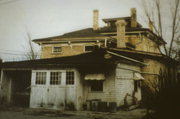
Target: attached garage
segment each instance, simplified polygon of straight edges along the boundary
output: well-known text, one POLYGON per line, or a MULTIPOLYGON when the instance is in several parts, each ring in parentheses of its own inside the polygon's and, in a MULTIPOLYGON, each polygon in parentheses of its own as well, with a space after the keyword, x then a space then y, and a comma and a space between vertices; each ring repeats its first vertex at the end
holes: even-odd
POLYGON ((26 106, 32 108, 43 108, 63 110, 81 110, 88 106, 91 102, 97 103, 98 100, 102 104, 108 104, 105 106, 116 103, 118 107, 123 105, 126 103, 125 100, 130 104, 132 104, 128 102, 133 102, 134 99, 141 100, 141 88, 139 84, 143 78, 140 73, 141 67, 145 65, 139 61, 131 60, 130 58, 115 56, 106 52, 100 50, 95 52, 87 53, 75 56, 62 57, 58 58, 43 59, 33 60, 14 62, 6 62, 2 63, 1 68, 2 68, 0 98, 2 100, 8 104, 13 104, 21 106, 26 106), (112 56, 106 58, 107 54, 112 56))

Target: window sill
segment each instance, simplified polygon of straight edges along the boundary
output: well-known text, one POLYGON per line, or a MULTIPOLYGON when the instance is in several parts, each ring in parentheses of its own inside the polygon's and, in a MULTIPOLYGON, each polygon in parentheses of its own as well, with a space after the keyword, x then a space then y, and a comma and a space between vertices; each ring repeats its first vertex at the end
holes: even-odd
POLYGON ((57 52, 53 53, 50 54, 54 55, 63 54, 61 53, 63 52, 57 52))
POLYGON ((102 91, 91 91, 88 93, 105 93, 102 91))

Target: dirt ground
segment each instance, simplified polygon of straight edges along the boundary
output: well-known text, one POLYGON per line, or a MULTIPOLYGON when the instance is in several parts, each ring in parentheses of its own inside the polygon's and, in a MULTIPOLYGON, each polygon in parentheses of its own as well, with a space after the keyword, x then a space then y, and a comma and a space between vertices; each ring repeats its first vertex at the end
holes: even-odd
POLYGON ((115 113, 104 112, 100 112, 84 111, 60 111, 48 110, 34 109, 17 108, 13 109, 1 109, 0 112, 0 119, 141 119, 145 114, 145 110, 143 109, 137 109, 129 111, 119 111, 115 113))

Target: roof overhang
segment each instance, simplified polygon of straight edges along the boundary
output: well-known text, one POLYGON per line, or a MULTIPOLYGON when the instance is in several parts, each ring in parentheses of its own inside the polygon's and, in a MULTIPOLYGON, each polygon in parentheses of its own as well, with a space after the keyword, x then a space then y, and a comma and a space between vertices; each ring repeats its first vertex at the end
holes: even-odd
POLYGON ((86 80, 105 80, 105 74, 103 73, 92 73, 90 74, 86 74, 84 78, 86 80))
POLYGON ((147 66, 147 64, 145 64, 145 63, 132 58, 127 57, 120 54, 115 53, 111 51, 107 51, 107 53, 108 53, 115 56, 126 59, 127 60, 140 64, 140 65, 147 66))

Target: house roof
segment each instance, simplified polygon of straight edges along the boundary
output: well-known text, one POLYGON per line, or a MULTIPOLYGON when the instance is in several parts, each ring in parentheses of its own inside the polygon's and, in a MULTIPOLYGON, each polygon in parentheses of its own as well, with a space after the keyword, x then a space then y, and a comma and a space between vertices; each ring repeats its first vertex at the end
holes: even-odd
MULTIPOLYGON (((131 17, 130 16, 126 17, 122 17, 112 18, 107 18, 102 20, 106 23, 114 23, 115 26, 115 22, 118 20, 125 20, 127 24, 126 23, 126 28, 132 28, 131 25, 131 17)), ((137 20, 137 28, 141 28, 142 26, 137 20)))
POLYGON ((143 65, 140 63, 135 62, 132 60, 128 60, 128 58, 112 56, 111 57, 107 56, 106 57, 107 53, 106 50, 102 49, 98 49, 98 50, 93 52, 81 54, 80 55, 70 56, 54 58, 43 59, 31 60, 22 61, 10 62, 3 62, 0 66, 0 68, 18 68, 16 69, 23 68, 59 68, 71 66, 75 67, 82 66, 99 66, 103 67, 108 66, 113 66, 117 60, 126 63, 131 63, 129 64, 136 63, 133 65, 143 65))
POLYGON ((117 48, 112 48, 108 49, 108 50, 118 54, 120 54, 124 56, 128 56, 127 57, 141 61, 143 61, 143 59, 153 59, 158 61, 167 65, 169 64, 173 66, 179 64, 179 62, 165 55, 157 53, 146 52, 142 51, 129 50, 117 48))
POLYGON ((43 41, 49 41, 53 39, 54 38, 72 38, 87 37, 100 37, 104 36, 100 34, 101 33, 96 32, 91 28, 85 28, 87 29, 83 29, 67 33, 66 33, 62 35, 50 37, 44 38, 35 39, 33 40, 34 42, 43 41))
POLYGON ((119 17, 113 18, 109 18, 101 19, 106 23, 111 22, 115 22, 115 21, 123 19, 127 21, 131 19, 131 17, 129 16, 127 17, 119 17))
MULTIPOLYGON (((32 40, 35 42, 51 41, 54 41, 51 39, 57 38, 76 38, 91 37, 104 37, 107 35, 103 35, 100 33, 109 32, 116 32, 116 28, 114 27, 103 27, 99 29, 100 30, 95 31, 91 28, 84 29, 71 32, 63 34, 63 35, 51 37, 36 39, 32 40)), ((153 39, 160 43, 166 43, 162 38, 158 36, 150 30, 146 28, 128 28, 127 27, 126 32, 139 31, 145 31, 143 32, 147 34, 147 32, 151 33, 152 35, 156 37, 157 38, 151 38, 153 39)), ((73 41, 79 40, 81 39, 73 39, 73 41)), ((64 39, 60 41, 64 42, 62 41, 68 41, 64 39)), ((95 39, 90 39, 93 40, 97 40, 95 39)), ((69 40, 71 39, 67 39, 69 40)), ((82 41, 84 41, 83 39, 82 41)))
MULTIPOLYGON (((161 44, 166 44, 166 43, 162 38, 158 36, 153 32, 150 30, 146 28, 142 28, 142 25, 141 24, 137 22, 137 24, 138 24, 136 28, 132 28, 131 25, 131 18, 129 15, 128 17, 124 17, 110 18, 103 19, 104 22, 106 23, 110 22, 114 24, 114 25, 110 27, 108 26, 99 28, 98 30, 93 30, 93 28, 88 28, 82 29, 75 31, 56 36, 44 38, 35 39, 32 41, 39 43, 37 42, 53 41, 53 39, 63 38, 60 40, 62 41, 66 41, 67 39, 65 38, 69 38, 68 39, 68 40, 72 40, 75 41, 80 39, 69 39, 70 38, 77 38, 94 37, 103 37, 103 36, 105 37, 106 36, 101 33, 116 32, 117 30, 115 26, 114 26, 116 21, 122 19, 124 19, 127 23, 126 28, 126 32, 139 31, 150 32, 148 33, 152 34, 152 38, 150 39, 154 39, 157 42, 161 44)), ((91 40, 97 40, 92 38, 91 40)), ((85 39, 84 41, 86 41, 85 39)))

